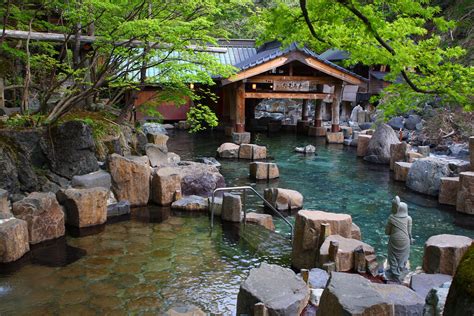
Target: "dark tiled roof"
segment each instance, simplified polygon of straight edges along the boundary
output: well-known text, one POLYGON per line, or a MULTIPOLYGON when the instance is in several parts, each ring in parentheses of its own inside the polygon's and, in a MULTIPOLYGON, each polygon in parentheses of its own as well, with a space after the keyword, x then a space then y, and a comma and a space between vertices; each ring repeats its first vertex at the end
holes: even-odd
POLYGON ((298 51, 303 53, 314 58, 319 61, 343 72, 364 81, 367 81, 367 79, 352 72, 327 60, 322 58, 317 54, 305 47, 300 47, 295 43, 293 43, 286 48, 283 49, 281 45, 275 42, 271 42, 266 44, 260 48, 259 48, 257 53, 249 58, 242 61, 233 65, 241 70, 251 68, 269 61, 287 54, 291 52, 298 51))
POLYGON ((371 71, 370 74, 373 77, 379 80, 396 83, 402 83, 403 81, 403 79, 401 75, 400 76, 399 74, 395 80, 386 80, 385 77, 390 73, 386 72, 376 71, 371 71))
POLYGON ((319 55, 320 57, 325 59, 329 61, 339 61, 348 59, 349 57, 350 56, 348 52, 336 49, 335 48, 331 48, 319 55))

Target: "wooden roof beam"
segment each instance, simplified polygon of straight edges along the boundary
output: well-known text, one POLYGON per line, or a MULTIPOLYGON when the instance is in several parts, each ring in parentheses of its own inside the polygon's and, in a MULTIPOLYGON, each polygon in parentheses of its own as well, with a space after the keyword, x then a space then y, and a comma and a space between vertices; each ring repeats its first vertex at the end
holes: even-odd
POLYGON ((318 100, 316 99, 322 100, 328 98, 332 98, 334 94, 314 93, 303 93, 281 92, 245 92, 245 99, 267 99, 271 98, 276 99, 297 99, 318 100))
POLYGON ((269 75, 258 75, 253 77, 245 79, 247 83, 272 83, 275 81, 308 81, 313 84, 335 84, 342 83, 342 81, 338 79, 328 76, 301 76, 269 75))

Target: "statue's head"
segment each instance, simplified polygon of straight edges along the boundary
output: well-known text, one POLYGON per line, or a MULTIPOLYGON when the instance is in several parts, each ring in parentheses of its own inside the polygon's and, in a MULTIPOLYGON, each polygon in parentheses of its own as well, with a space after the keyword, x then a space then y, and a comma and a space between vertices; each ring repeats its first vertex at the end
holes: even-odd
POLYGON ((401 201, 397 214, 394 216, 399 217, 407 217, 408 215, 408 207, 406 203, 402 202, 401 201))
POLYGON ((392 206, 391 213, 395 215, 397 213, 400 206, 400 200, 399 196, 395 196, 395 197, 392 201, 392 206))

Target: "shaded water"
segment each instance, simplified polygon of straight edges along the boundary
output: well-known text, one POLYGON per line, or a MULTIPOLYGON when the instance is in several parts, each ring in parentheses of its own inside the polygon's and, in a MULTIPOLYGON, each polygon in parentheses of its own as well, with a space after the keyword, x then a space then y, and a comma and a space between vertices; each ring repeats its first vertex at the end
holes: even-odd
MULTIPOLYGON (((130 220, 107 224, 91 235, 81 234, 59 240, 45 248, 36 249, 18 263, 0 267, 0 315, 44 314, 90 315, 99 314, 159 314, 176 304, 185 303, 198 305, 206 311, 230 313, 234 311, 240 282, 250 269, 264 261, 289 266, 289 246, 286 240, 249 225, 242 232, 242 227, 217 224, 211 236, 208 229, 209 221, 207 216, 179 216, 164 208, 134 209, 130 220)), ((256 143, 268 145, 270 154, 279 165, 281 178, 271 183, 255 183, 248 179, 248 161, 222 161, 221 171, 229 185, 251 184, 261 193, 266 186, 276 186, 298 190, 304 195, 306 208, 327 210, 350 213, 361 228, 364 240, 375 247, 381 256, 384 252, 386 240, 383 231, 393 195, 398 194, 408 203, 414 223, 413 231, 416 241, 412 249, 412 263, 420 264, 423 243, 429 236, 440 233, 454 233, 474 237, 474 232, 457 227, 452 224, 454 217, 450 209, 440 209, 436 201, 413 193, 391 180, 387 168, 370 165, 356 158, 353 149, 341 146, 327 146, 312 138, 289 135, 282 135, 270 138, 263 135, 256 135, 256 143), (293 153, 293 147, 314 143, 318 149, 318 156, 306 157, 293 153)), ((170 139, 169 148, 188 160, 200 156, 214 156, 215 150, 225 139, 220 132, 194 136, 179 132, 170 139)), ((286 234, 289 230, 281 221, 277 221, 277 229, 286 234)), ((249 198, 249 208, 258 208, 257 200, 249 198)))

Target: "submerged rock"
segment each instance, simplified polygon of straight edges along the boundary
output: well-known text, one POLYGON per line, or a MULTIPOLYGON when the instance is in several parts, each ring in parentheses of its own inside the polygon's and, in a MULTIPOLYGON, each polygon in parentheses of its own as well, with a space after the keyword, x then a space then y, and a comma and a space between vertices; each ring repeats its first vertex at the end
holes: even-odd
POLYGON ((269 189, 265 189, 264 194, 264 198, 278 210, 281 211, 288 211, 301 209, 303 206, 303 195, 297 191, 288 189, 276 188, 271 188, 269 189))
POLYGON ((310 294, 309 288, 304 281, 300 278, 290 269, 281 267, 277 265, 262 263, 260 267, 250 270, 249 276, 241 285, 237 300, 237 315, 244 314, 253 315, 254 305, 260 302, 264 304, 270 315, 276 315, 289 316, 300 315, 308 303, 310 294))
POLYGON ((308 154, 315 153, 316 151, 316 147, 312 145, 307 145, 303 147, 295 147, 294 151, 298 153, 308 154))
POLYGON ((252 212, 246 214, 246 222, 251 223, 253 223, 261 226, 269 230, 274 231, 275 229, 272 216, 268 214, 264 214, 252 212))
POLYGON ((201 196, 192 195, 190 196, 186 196, 176 201, 171 204, 171 208, 183 211, 189 211, 202 212, 207 211, 209 207, 207 198, 199 197, 201 196))
POLYGON ((213 166, 217 168, 221 167, 221 165, 215 158, 211 157, 200 157, 196 159, 196 162, 201 163, 208 165, 209 165, 213 166))

